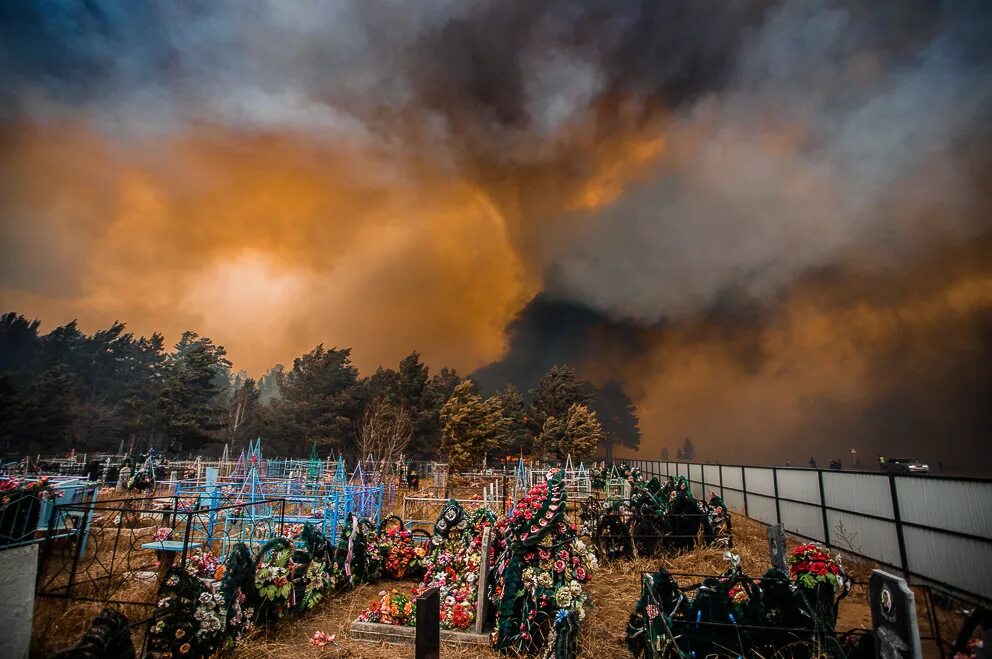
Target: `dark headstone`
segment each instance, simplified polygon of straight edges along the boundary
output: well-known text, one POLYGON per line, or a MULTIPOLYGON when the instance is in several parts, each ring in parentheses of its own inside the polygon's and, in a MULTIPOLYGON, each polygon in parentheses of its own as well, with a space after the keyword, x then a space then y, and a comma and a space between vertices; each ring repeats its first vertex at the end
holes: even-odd
POLYGON ((416 659, 439 659, 440 639, 440 604, 439 591, 438 587, 433 587, 417 598, 415 654, 416 659))
POLYGON ((773 567, 787 574, 788 570, 786 560, 786 539, 783 523, 775 525, 769 526, 767 533, 770 561, 773 567))
POLYGON ((880 570, 874 570, 869 582, 873 628, 875 640, 876 656, 880 659, 922 659, 922 653, 917 618, 914 593, 910 590, 905 580, 880 570))

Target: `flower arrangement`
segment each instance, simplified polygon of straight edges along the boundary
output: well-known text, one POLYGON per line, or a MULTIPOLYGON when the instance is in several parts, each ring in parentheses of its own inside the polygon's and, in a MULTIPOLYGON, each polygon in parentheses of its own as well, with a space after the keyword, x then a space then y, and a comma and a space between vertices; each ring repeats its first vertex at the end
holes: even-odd
POLYGON ((361 519, 350 513, 345 521, 340 540, 335 553, 335 564, 330 571, 334 588, 340 585, 352 585, 363 582, 373 582, 379 578, 383 561, 376 542, 375 528, 369 520, 361 519))
MULTIPOLYGON (((479 509, 468 516, 457 502, 451 500, 442 511, 434 527, 434 533, 428 545, 429 549, 414 547, 411 535, 399 526, 383 534, 380 548, 385 556, 384 562, 386 574, 404 574, 415 568, 424 570, 423 580, 412 592, 410 599, 415 598, 430 588, 439 588, 441 627, 445 629, 466 629, 475 623, 482 549, 482 536, 485 528, 492 525, 496 515, 487 509, 479 509)), ((394 615, 382 616, 383 601, 373 601, 359 619, 386 624, 406 624, 405 619, 394 615)), ((380 593, 395 601, 395 595, 380 593)))
POLYGON ((331 634, 329 635, 322 631, 316 631, 309 641, 311 645, 322 648, 329 643, 334 644, 336 641, 336 634, 331 634))
POLYGON ((312 610, 323 598, 325 593, 331 585, 332 580, 326 569, 325 562, 318 560, 312 560, 308 566, 304 574, 304 581, 305 583, 304 594, 301 600, 301 605, 304 610, 312 610))
POLYGON ((789 554, 788 559, 790 576, 796 580, 799 585, 810 588, 815 587, 817 583, 828 583, 835 587, 842 584, 847 578, 841 566, 838 558, 834 558, 829 550, 812 543, 796 546, 789 554))
POLYGON ((565 486, 560 471, 554 470, 555 477, 537 484, 512 508, 509 521, 508 531, 514 543, 523 547, 534 545, 547 534, 548 529, 553 527, 553 523, 562 517, 565 511, 565 486))
POLYGON ((50 498, 56 498, 62 494, 50 481, 47 475, 37 480, 26 480, 22 478, 11 478, 0 481, 0 510, 7 507, 10 503, 25 496, 32 496, 37 499, 42 500, 50 498))
POLYGON ((264 599, 271 601, 279 599, 288 599, 292 591, 292 585, 290 580, 291 572, 288 551, 281 551, 272 562, 263 562, 258 565, 255 575, 255 583, 260 596, 264 599))
POLYGON ((174 529, 167 527, 159 527, 155 532, 153 536, 153 541, 161 543, 167 541, 173 535, 174 529))
POLYGON ((423 581, 414 591, 415 596, 435 586, 439 588, 441 625, 443 629, 466 629, 476 622, 480 567, 482 560, 482 541, 484 529, 492 526, 495 521, 495 515, 487 509, 480 508, 467 516, 457 503, 450 501, 441 517, 455 517, 460 521, 440 545, 431 544, 436 548, 423 560, 426 571, 423 581), (459 510, 453 516, 449 510, 457 506, 459 510))
POLYGON ((979 654, 983 648, 983 641, 979 638, 973 637, 968 640, 964 651, 955 652, 953 659, 975 659, 979 654))
POLYGON ((151 489, 155 486, 154 476, 150 476, 144 469, 137 469, 130 477, 126 485, 127 491, 146 491, 151 489))
POLYGON ((281 535, 289 540, 294 541, 298 539, 302 533, 304 525, 299 523, 295 523, 284 527, 281 535))
POLYGON ((503 550, 496 564, 495 572, 498 576, 489 595, 497 609, 493 643, 498 649, 526 654, 537 653, 547 656, 564 656, 574 651, 579 623, 585 618, 588 599, 584 586, 598 565, 594 551, 576 536, 575 527, 564 520, 565 492, 561 471, 552 470, 545 482, 533 487, 514 508, 505 527, 499 525, 506 535, 498 544, 503 550))
POLYGON ((196 577, 205 578, 217 578, 216 575, 220 566, 216 557, 208 550, 198 550, 187 558, 186 569, 189 574, 196 577))
POLYGON ((226 609, 223 597, 219 594, 204 591, 199 594, 194 618, 199 622, 199 628, 196 633, 196 637, 202 642, 209 641, 218 636, 226 629, 226 609))
POLYGON ((373 600, 370 604, 358 617, 358 621, 405 626, 414 626, 416 621, 416 604, 409 596, 405 595, 394 589, 388 592, 384 590, 379 592, 379 599, 373 600))
POLYGON ((248 598, 239 587, 235 592, 233 597, 227 608, 227 633, 229 641, 232 644, 242 637, 246 632, 252 628, 254 617, 254 608, 245 606, 248 598))
POLYGON ((662 499, 671 502, 675 501, 680 495, 692 499, 693 495, 686 477, 682 476, 670 477, 662 487, 660 491, 662 499))
POLYGON ((199 580, 176 568, 172 568, 160 588, 154 622, 149 629, 148 658, 153 659, 172 657, 186 657, 197 658, 212 656, 219 648, 227 623, 226 607, 222 595, 211 593, 199 580))
POLYGON ((383 558, 383 572, 391 578, 400 579, 411 573, 423 572, 423 561, 426 555, 426 550, 422 547, 414 545, 412 534, 401 526, 397 526, 380 533, 377 544, 380 554, 383 558))
POLYGON ((184 512, 188 512, 197 509, 200 505, 199 497, 196 496, 190 497, 179 498, 176 503, 177 510, 184 512))
POLYGON ((255 573, 252 556, 247 546, 242 543, 237 543, 226 557, 223 565, 219 567, 215 575, 220 581, 218 590, 224 597, 227 607, 227 616, 226 645, 232 645, 253 627, 255 617, 255 601, 249 602, 247 593, 252 592, 253 597, 258 598, 254 591, 254 581, 255 573))
POLYGON ((734 604, 745 604, 750 600, 747 590, 739 583, 733 585, 728 592, 729 597, 734 604))
POLYGON ((295 606, 294 575, 296 566, 292 561, 292 550, 286 538, 277 538, 262 546, 255 569, 254 578, 255 588, 261 601, 260 607, 269 620, 280 618, 288 610, 295 606))

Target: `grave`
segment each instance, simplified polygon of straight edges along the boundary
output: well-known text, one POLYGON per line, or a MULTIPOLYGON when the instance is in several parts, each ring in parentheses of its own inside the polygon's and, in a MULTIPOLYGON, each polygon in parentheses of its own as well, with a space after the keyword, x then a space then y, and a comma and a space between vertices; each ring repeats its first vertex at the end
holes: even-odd
POLYGON ((789 572, 786 557, 786 540, 784 528, 784 524, 781 523, 767 527, 767 535, 770 560, 773 567, 788 575, 789 572))
POLYGON ((915 597, 905 580, 880 570, 874 570, 869 581, 873 630, 874 630, 876 657, 883 659, 923 659, 915 604, 915 597))
MULTIPOLYGON (((486 594, 489 584, 488 578, 489 568, 489 551, 491 540, 491 529, 488 527, 483 530, 480 567, 477 581, 479 585, 476 603, 476 621, 467 631, 440 630, 440 641, 467 645, 488 646, 490 642, 490 635, 485 629, 486 616, 488 605, 486 594)), ((350 624, 349 635, 355 639, 409 645, 414 645, 417 637, 417 628, 377 623, 364 622, 357 619, 350 624)), ((418 624, 420 624, 420 601, 418 597, 418 624)), ((435 616, 440 616, 435 610, 435 616)))

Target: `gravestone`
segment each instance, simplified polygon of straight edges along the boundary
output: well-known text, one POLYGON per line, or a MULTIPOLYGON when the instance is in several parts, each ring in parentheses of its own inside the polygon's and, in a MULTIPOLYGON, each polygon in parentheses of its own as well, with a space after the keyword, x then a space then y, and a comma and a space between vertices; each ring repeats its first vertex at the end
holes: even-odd
POLYGON ((481 634, 487 617, 489 600, 487 596, 488 582, 488 577, 490 566, 489 560, 491 540, 491 527, 486 526, 483 530, 481 548, 480 566, 477 583, 478 587, 476 606, 476 618, 474 628, 475 633, 481 634))
POLYGON ((783 523, 769 526, 767 533, 770 561, 773 567, 787 574, 788 570, 786 558, 786 539, 783 523))
POLYGON ((416 599, 416 622, 415 655, 416 659, 439 659, 440 639, 440 604, 439 591, 438 587, 433 587, 416 599))
POLYGON ((115 491, 120 492, 126 490, 128 482, 131 476, 132 470, 126 466, 120 469, 115 491))
POLYGON ((874 570, 869 581, 873 630, 874 630, 876 657, 883 659, 922 659, 922 653, 917 618, 914 593, 910 590, 905 580, 880 570, 874 570))

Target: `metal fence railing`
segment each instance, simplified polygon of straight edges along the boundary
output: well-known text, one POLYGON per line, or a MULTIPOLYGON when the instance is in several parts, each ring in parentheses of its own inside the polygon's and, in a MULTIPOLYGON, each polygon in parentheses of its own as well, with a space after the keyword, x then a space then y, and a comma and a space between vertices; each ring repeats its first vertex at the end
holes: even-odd
POLYGON ((718 493, 730 508, 766 524, 782 523, 789 533, 861 556, 902 572, 910 580, 929 583, 992 602, 992 479, 911 475, 782 467, 764 467, 633 460, 626 463, 641 470, 643 478, 686 476, 696 496, 705 498, 710 491, 718 493))

